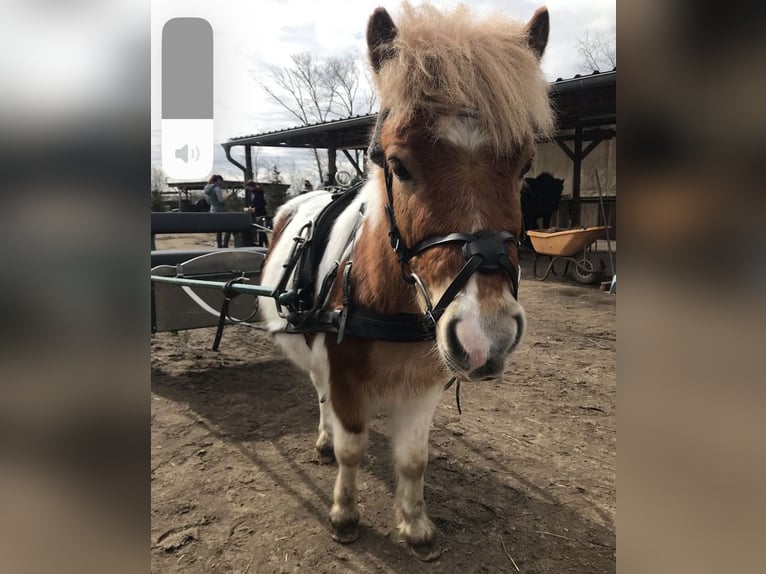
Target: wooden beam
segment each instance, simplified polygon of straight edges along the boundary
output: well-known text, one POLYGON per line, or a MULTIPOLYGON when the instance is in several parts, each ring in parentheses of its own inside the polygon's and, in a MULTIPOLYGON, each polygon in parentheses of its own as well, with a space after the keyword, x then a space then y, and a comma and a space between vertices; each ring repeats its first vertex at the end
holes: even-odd
POLYGON ((556 138, 556 142, 562 150, 570 159, 570 160, 574 161, 575 159, 574 153, 570 150, 566 143, 558 138, 556 138))
POLYGON ((603 140, 601 139, 594 139, 582 152, 582 159, 583 159, 600 144, 603 140))
POLYGON ((360 169, 357 163, 346 149, 341 150, 355 169, 357 173, 357 175, 361 177, 363 173, 360 169))
MULTIPOLYGON (((582 131, 582 139, 585 141, 610 139, 616 137, 616 129, 588 129, 582 131)), ((556 140, 561 141, 573 141, 577 138, 575 134, 568 134, 564 135, 560 135, 556 136, 556 140)))

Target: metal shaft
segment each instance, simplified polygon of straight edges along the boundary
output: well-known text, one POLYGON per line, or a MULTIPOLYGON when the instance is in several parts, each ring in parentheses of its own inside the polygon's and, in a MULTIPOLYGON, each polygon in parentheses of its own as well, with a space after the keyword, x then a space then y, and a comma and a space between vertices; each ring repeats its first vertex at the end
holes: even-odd
MULTIPOLYGON (((182 286, 218 289, 222 290, 226 287, 227 283, 222 281, 214 281, 185 278, 150 275, 151 282, 182 286)), ((284 298, 290 298, 292 295, 292 291, 288 291, 275 295, 273 288, 257 285, 251 285, 244 283, 230 283, 229 288, 234 291, 259 296, 272 297, 281 301, 284 298)))

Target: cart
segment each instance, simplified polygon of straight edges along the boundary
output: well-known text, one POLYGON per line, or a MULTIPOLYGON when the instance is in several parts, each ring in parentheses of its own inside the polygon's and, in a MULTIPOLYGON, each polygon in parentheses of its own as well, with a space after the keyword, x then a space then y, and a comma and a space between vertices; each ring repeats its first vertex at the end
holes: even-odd
POLYGON ((534 230, 527 231, 527 235, 530 239, 535 252, 534 269, 535 277, 544 281, 551 273, 558 277, 563 277, 570 273, 579 282, 586 284, 592 284, 598 282, 603 271, 601 262, 588 257, 587 248, 597 240, 603 238, 609 226, 593 226, 593 227, 569 229, 556 231, 534 230), (547 262, 547 266, 541 276, 537 271, 540 261, 547 262), (557 270, 555 266, 561 260, 565 262, 563 270, 557 270))

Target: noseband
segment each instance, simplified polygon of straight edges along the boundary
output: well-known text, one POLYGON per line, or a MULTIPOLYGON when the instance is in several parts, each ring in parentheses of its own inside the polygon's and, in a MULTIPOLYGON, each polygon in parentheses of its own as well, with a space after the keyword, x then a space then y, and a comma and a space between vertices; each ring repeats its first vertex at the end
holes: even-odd
POLYGON ((389 235, 390 243, 398 258, 404 280, 416 286, 425 300, 427 309, 424 320, 424 327, 430 331, 435 330, 436 324, 447 308, 475 272, 486 273, 495 273, 503 271, 509 276, 513 298, 518 299, 519 267, 510 260, 507 254, 507 244, 510 243, 518 247, 519 241, 510 231, 479 231, 473 234, 455 233, 430 237, 420 242, 412 248, 408 248, 404 242, 395 221, 393 202, 393 176, 382 153, 372 160, 383 168, 387 197, 386 212, 389 224, 389 235), (462 268, 447 288, 434 307, 428 293, 418 275, 409 268, 409 260, 431 248, 449 243, 463 243, 462 252, 465 262, 462 268))

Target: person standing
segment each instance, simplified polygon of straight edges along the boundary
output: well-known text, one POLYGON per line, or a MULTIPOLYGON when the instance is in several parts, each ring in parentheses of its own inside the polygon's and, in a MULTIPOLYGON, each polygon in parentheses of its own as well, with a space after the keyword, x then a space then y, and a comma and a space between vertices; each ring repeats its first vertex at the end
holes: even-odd
MULTIPOLYGON (((250 212, 253 222, 265 228, 268 223, 265 193, 261 185, 250 179, 245 185, 246 195, 249 196, 249 204, 246 210, 250 212)), ((268 246, 268 239, 266 233, 261 230, 256 233, 256 245, 268 246)))
MULTIPOLYGON (((219 213, 228 211, 225 204, 226 197, 222 188, 223 176, 215 174, 210 177, 207 184, 204 189, 203 192, 208 199, 211 213, 219 213)), ((231 232, 217 232, 216 235, 217 248, 227 248, 230 240, 231 232)))
POLYGON ((252 208, 252 212, 255 217, 263 217, 267 216, 267 212, 266 208, 267 204, 264 191, 261 185, 251 180, 246 184, 251 191, 251 200, 250 207, 252 208))
POLYGON ((300 194, 304 194, 310 192, 314 190, 313 186, 309 180, 305 180, 300 194))

